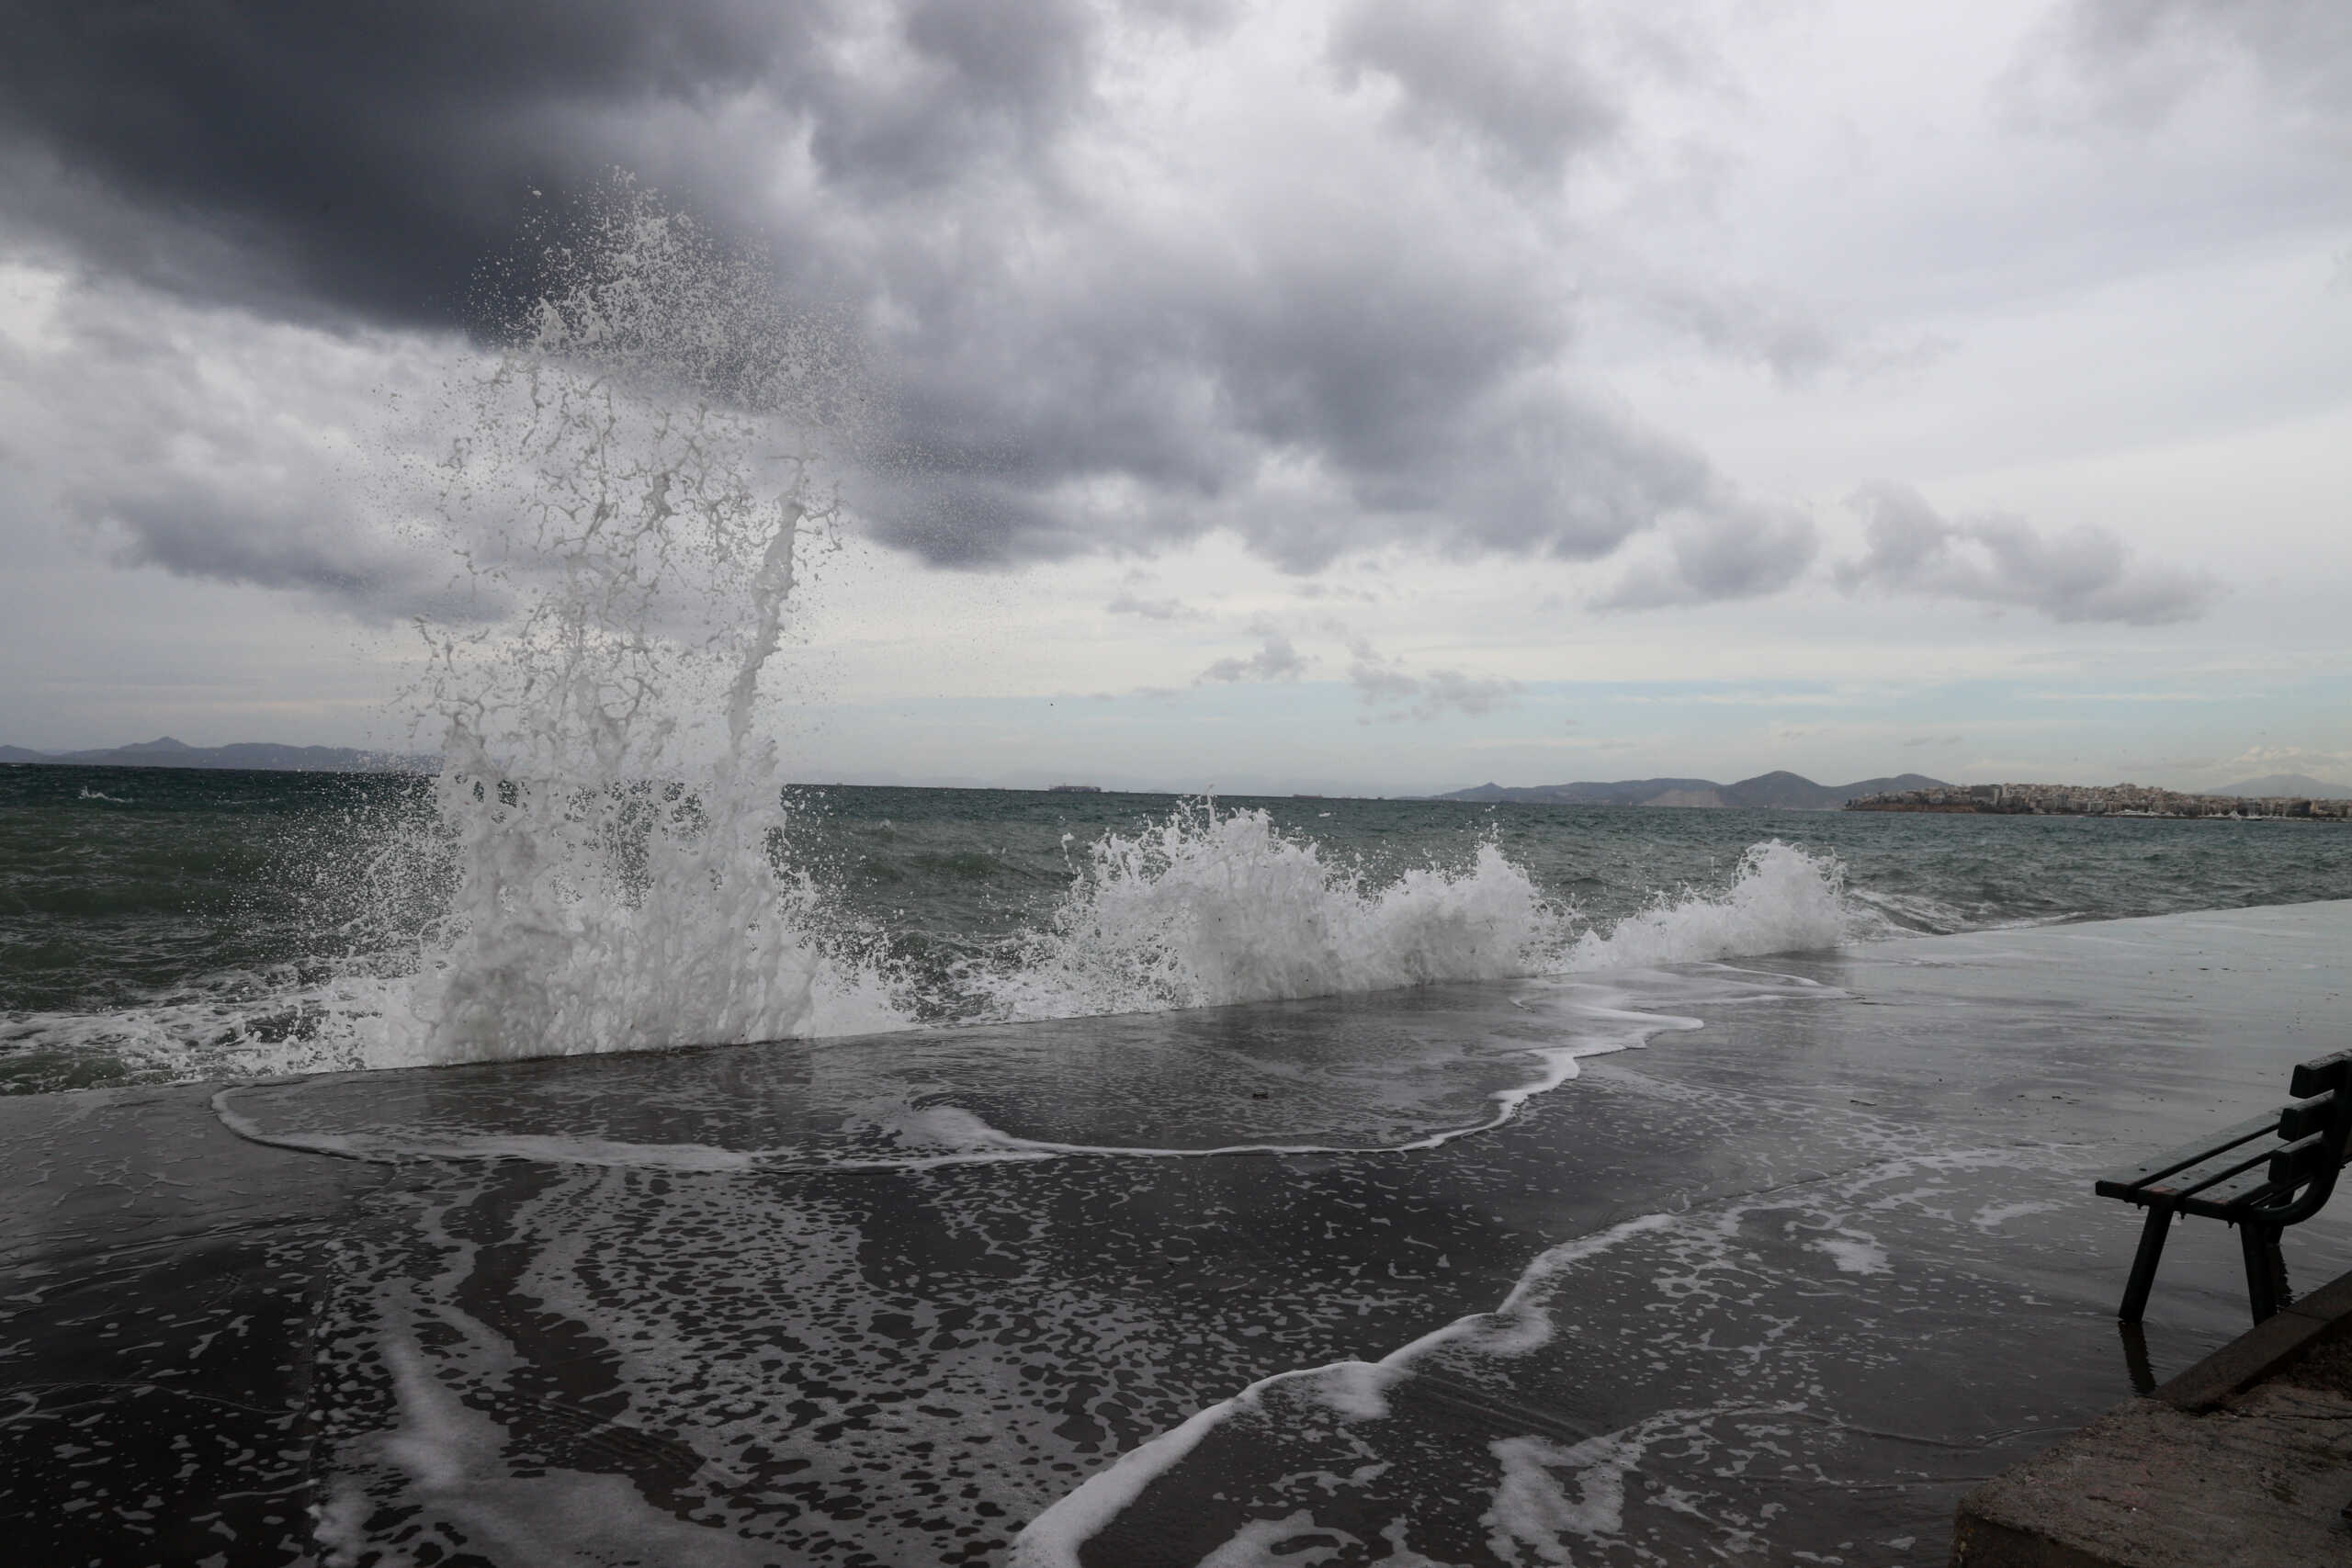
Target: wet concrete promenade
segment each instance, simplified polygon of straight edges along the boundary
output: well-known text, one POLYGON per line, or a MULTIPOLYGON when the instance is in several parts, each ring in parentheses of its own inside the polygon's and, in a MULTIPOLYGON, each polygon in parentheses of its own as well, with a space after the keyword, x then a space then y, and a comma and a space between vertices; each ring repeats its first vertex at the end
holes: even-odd
MULTIPOLYGON (((0 1103, 0 1517, 41 1562, 493 1562, 1291 1563, 1943 1562, 1961 1496, 2235 1337, 2245 1311, 2234 1238, 2217 1225, 2177 1236, 2150 1307, 2143 1356, 2111 1316, 2138 1224, 2088 1186, 2100 1168, 2278 1102, 2290 1063, 2343 1044, 2352 905, 2330 904, 1939 938, 1749 964, 917 1036, 393 1073, 243 1088, 104 1091, 0 1103), (1594 1049, 1647 1035, 1472 1133, 1577 1041, 1594 1049)), ((2352 1223, 2332 1213, 2289 1235, 2290 1268, 2306 1287, 2352 1262, 2352 1223)))

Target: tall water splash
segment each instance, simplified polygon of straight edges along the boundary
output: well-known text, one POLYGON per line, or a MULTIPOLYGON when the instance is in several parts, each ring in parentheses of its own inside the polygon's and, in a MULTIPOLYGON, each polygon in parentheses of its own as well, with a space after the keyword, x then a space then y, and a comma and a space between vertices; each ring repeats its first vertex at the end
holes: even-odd
POLYGON ((436 803, 455 886, 446 913, 426 935, 410 998, 413 1047, 378 1055, 444 1062, 888 1028, 902 1021, 871 945, 822 908, 821 892, 783 857, 786 807, 775 743, 760 723, 763 682, 786 636, 797 554, 833 525, 838 505, 822 482, 822 442, 844 408, 836 339, 780 309, 753 264, 727 253, 696 226, 624 186, 609 195, 578 242, 548 251, 549 286, 526 310, 503 354, 466 389, 472 413, 448 456, 442 520, 464 561, 463 593, 481 619, 421 625, 429 657, 416 696, 445 733, 436 803))

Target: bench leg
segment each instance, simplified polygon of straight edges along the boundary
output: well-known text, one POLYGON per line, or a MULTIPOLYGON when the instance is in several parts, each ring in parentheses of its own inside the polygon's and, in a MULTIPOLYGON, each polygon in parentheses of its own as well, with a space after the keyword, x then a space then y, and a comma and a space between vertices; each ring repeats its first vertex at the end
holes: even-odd
POLYGON ((2250 1217, 2239 1224, 2253 1321, 2258 1325, 2279 1311, 2284 1269, 2278 1229, 2250 1217))
POLYGON ((2144 1223, 2143 1234, 2127 1283, 2127 1288, 2119 1311, 2119 1318, 2125 1323, 2141 1322, 2173 1219, 2173 1212, 2166 1206, 2151 1204, 2144 1223))
POLYGON ((2119 1332, 2123 1346, 2127 1375, 2135 1394, 2143 1397, 2153 1394, 2159 1385, 2154 1372, 2144 1331, 2139 1322, 2119 1322, 2119 1332))

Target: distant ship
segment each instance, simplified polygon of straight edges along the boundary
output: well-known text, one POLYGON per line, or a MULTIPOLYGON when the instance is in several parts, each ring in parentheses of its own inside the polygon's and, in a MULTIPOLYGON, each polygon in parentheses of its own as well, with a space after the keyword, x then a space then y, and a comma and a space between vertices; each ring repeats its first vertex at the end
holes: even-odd
POLYGON ((1064 783, 1048 786, 1048 793, 1102 793, 1102 786, 1087 784, 1071 784, 1064 783))

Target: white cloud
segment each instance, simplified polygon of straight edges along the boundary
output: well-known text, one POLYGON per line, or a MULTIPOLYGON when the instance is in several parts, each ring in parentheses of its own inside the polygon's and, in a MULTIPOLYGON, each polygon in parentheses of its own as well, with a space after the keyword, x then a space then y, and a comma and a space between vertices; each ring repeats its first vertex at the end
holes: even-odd
POLYGON ((2018 518, 1995 514, 1948 522, 1908 487, 1882 483, 1859 491, 1852 503, 1865 513, 1867 547, 1863 556, 1838 564, 1835 577, 1845 590, 1905 593, 2032 609, 2060 622, 2114 622, 2152 626, 2193 619, 2204 613, 2222 591, 2217 583, 2187 573, 2139 565, 2123 541, 2108 530, 2087 526, 2045 535, 2018 518))

